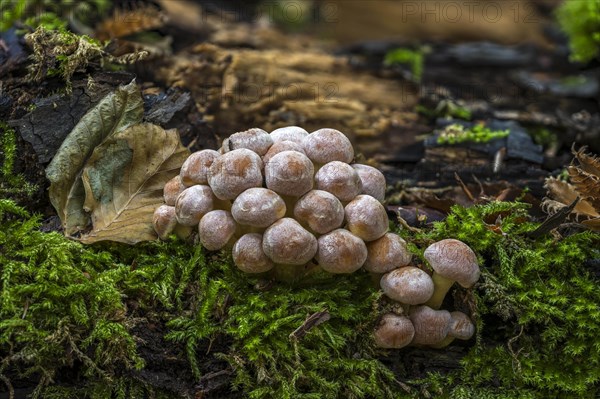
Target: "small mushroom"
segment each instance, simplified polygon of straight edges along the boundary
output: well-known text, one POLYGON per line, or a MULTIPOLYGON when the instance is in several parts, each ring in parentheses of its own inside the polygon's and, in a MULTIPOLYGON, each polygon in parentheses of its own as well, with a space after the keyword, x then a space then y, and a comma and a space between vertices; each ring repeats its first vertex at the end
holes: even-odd
POLYGON ((261 129, 257 128, 253 128, 246 131, 235 133, 228 138, 224 140, 222 147, 222 153, 226 153, 238 149, 247 149, 252 151, 260 156, 264 156, 273 143, 273 139, 268 133, 261 129))
POLYGON ((326 164, 319 169, 314 178, 317 189, 326 191, 331 193, 344 202, 348 202, 355 198, 362 190, 362 185, 361 180, 356 170, 346 163, 338 161, 333 161, 326 164))
POLYGON ((377 169, 368 165, 359 164, 350 165, 355 169, 359 176, 362 184, 361 194, 365 194, 370 195, 381 202, 383 202, 385 198, 386 186, 386 181, 384 175, 377 169))
POLYGON ((201 219, 199 223, 199 234, 200 242, 207 250, 212 251, 220 250, 228 244, 236 232, 237 225, 233 217, 230 212, 222 210, 214 210, 205 214, 201 219))
POLYGON ((365 244, 361 239, 345 229, 337 229, 329 233, 320 236, 318 240, 318 250, 316 255, 316 259, 321 268, 328 272, 337 274, 344 273, 352 273, 360 268, 363 264, 367 256, 367 249, 365 244))
POLYGON ((414 305, 423 304, 432 296, 434 288, 433 282, 430 276, 426 272, 416 267, 408 266, 393 270, 385 275, 381 278, 380 285, 384 293, 392 300, 405 304, 414 305))
POLYGON ((267 164, 273 156, 284 151, 296 151, 304 154, 303 147, 299 144, 293 141, 285 140, 287 141, 280 141, 274 143, 263 157, 262 159, 264 164, 267 164))
POLYGON ((262 248, 263 236, 257 233, 248 233, 239 238, 234 245, 232 252, 234 264, 245 273, 261 273, 269 271, 274 267, 274 263, 267 257, 262 248))
POLYGON ((332 194, 328 192, 320 190, 311 190, 303 196, 296 202, 293 213, 295 218, 300 222, 308 226, 313 231, 319 234, 324 234, 342 226, 344 219, 344 208, 341 202, 332 194))
POLYGON ((239 195, 233 203, 231 211, 234 218, 239 224, 262 228, 266 228, 286 214, 286 205, 282 198, 272 190, 260 187, 257 187, 248 189, 239 195))
POLYGON ((310 261, 315 255, 317 251, 317 239, 309 232, 305 229, 295 220, 291 218, 282 218, 277 221, 267 228, 263 236, 262 248, 267 257, 276 263, 288 265, 303 265, 310 261))
POLYGON ((197 184, 201 184, 205 185, 208 184, 208 171, 214 160, 220 156, 219 152, 209 149, 208 149, 195 152, 188 157, 181 167, 180 174, 181 180, 184 185, 188 187, 197 184))
POLYGON ((310 160, 304 154, 294 151, 284 151, 273 156, 265 166, 265 173, 266 187, 281 195, 294 197, 298 197, 303 195, 312 189, 313 185, 314 166, 310 160))
POLYGON ((439 343, 431 346, 437 348, 442 348, 447 346, 456 339, 465 340, 469 340, 474 334, 475 330, 475 326, 469 317, 465 313, 458 311, 454 311, 450 313, 451 317, 450 325, 447 337, 439 343))
POLYGON ((303 141, 309 134, 307 131, 300 127, 294 126, 290 126, 286 127, 283 127, 275 130, 270 133, 272 139, 274 143, 285 141, 291 141, 301 145, 303 141))
POLYGON ((400 316, 392 313, 384 314, 374 332, 374 340, 376 345, 381 348, 398 349, 409 345, 413 339, 415 332, 414 327, 410 319, 404 316, 400 316))
POLYGON ((439 343, 445 339, 450 328, 451 317, 450 312, 443 310, 436 310, 424 305, 411 307, 409 317, 414 326, 415 332, 412 344, 419 345, 434 345, 439 343))
POLYGON ((177 222, 185 226, 194 226, 198 224, 203 216, 214 208, 214 198, 212 190, 209 186, 201 185, 194 185, 184 190, 177 198, 175 205, 175 207, 177 222))
POLYGON ((177 221, 175 211, 175 207, 167 205, 160 205, 155 211, 153 215, 153 226, 155 231, 160 239, 166 239, 175 229, 177 225, 177 221))
POLYGON ((434 294, 426 304, 435 309, 439 309, 443 301, 446 294, 455 281, 465 288, 471 288, 479 278, 480 272, 476 255, 469 246, 459 240, 453 239, 445 239, 430 245, 424 252, 424 256, 434 270, 432 277, 434 284, 434 294))
POLYGON ((345 217, 348 230, 365 241, 373 241, 385 235, 389 227, 389 222, 386 211, 382 204, 373 197, 366 195, 358 195, 355 199, 348 203, 345 208, 345 217))
POLYGON ((248 188, 257 187, 261 187, 263 179, 261 170, 263 166, 262 161, 256 153, 247 149, 238 149, 226 153, 215 159, 209 170, 208 177, 208 182, 216 197, 222 200, 232 200, 248 188))
POLYGON ((174 206, 177 198, 182 191, 186 189, 186 186, 182 182, 179 174, 168 181, 165 185, 163 191, 163 195, 165 204, 170 206, 174 206))
POLYGON ((411 261, 412 255, 408 249, 406 242, 399 236, 393 233, 386 233, 383 237, 367 243, 368 255, 364 265, 365 270, 374 273, 385 273, 394 269, 408 265, 411 261))
POLYGON ((324 128, 316 131, 308 135, 303 142, 304 150, 307 156, 316 164, 322 165, 334 161, 339 161, 347 163, 351 163, 354 157, 354 151, 351 142, 344 134, 337 130, 328 128, 324 128))

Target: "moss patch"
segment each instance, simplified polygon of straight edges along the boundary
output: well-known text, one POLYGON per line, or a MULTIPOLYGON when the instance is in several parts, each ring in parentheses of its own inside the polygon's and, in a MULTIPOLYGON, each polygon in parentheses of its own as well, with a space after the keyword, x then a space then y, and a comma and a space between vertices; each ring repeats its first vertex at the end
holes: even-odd
MULTIPOLYGON (((6 382, 26 379, 37 384, 36 397, 64 398, 143 397, 182 397, 182 392, 169 391, 140 380, 139 375, 149 366, 140 345, 140 320, 153 320, 165 326, 164 335, 186 360, 196 382, 202 375, 208 362, 228 364, 233 373, 230 389, 240 396, 256 398, 423 397, 423 388, 436 397, 464 398, 593 397, 599 393, 600 372, 600 294, 597 283, 584 266, 584 260, 598 258, 599 235, 588 232, 562 237, 547 235, 533 240, 527 234, 539 226, 529 220, 526 205, 517 203, 494 203, 468 208, 455 207, 446 222, 408 237, 418 257, 429 242, 448 237, 460 238, 475 249, 483 264, 483 276, 473 292, 455 289, 456 304, 475 303, 478 331, 476 342, 461 362, 461 369, 448 374, 432 373, 417 381, 408 375, 395 375, 379 361, 369 338, 381 298, 364 272, 348 276, 314 275, 294 286, 271 285, 237 271, 226 256, 204 254, 201 248, 177 241, 153 242, 133 247, 110 244, 83 246, 58 234, 38 231, 39 220, 10 201, 0 200, 0 355, 0 379, 6 382), (327 312, 331 319, 309 329, 299 339, 289 337, 311 315, 327 312), (55 383, 67 372, 75 386, 55 383), (410 394, 401 388, 411 386, 410 394)), ((387 352, 389 356, 402 356, 402 350, 387 352)))

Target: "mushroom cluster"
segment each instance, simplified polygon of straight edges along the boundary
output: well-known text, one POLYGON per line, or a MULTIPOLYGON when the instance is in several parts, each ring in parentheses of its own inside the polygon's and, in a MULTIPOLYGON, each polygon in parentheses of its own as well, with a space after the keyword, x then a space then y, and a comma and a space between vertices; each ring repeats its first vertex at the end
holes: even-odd
POLYGON ((434 272, 431 276, 420 268, 409 266, 408 262, 402 267, 386 270, 380 281, 380 285, 385 295, 390 299, 401 304, 401 312, 384 314, 374 332, 375 343, 381 348, 401 348, 408 345, 423 345, 439 348, 445 347, 455 339, 469 340, 475 332, 475 326, 467 315, 459 311, 440 310, 445 295, 455 282, 466 288, 472 287, 479 280, 480 272, 476 256, 470 247, 457 239, 445 239, 434 243, 425 250, 424 256, 434 272))
POLYGON ((372 166, 353 163, 354 151, 349 139, 336 129, 321 129, 311 133, 299 127, 291 126, 268 133, 258 128, 236 133, 225 139, 219 151, 203 150, 191 154, 181 167, 180 174, 166 184, 164 190, 165 204, 156 209, 153 226, 161 239, 176 231, 197 228, 200 243, 208 250, 231 248, 235 265, 246 273, 263 273, 273 269, 277 275, 299 275, 310 265, 317 265, 329 273, 352 273, 364 266, 366 270, 381 270, 407 257, 406 245, 400 237, 388 232, 389 222, 383 202, 386 186, 384 175, 372 166))

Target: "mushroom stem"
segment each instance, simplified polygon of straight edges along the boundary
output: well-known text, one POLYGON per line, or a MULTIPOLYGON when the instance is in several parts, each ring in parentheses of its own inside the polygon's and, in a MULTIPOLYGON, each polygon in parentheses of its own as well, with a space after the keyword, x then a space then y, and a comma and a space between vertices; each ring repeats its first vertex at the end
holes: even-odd
POLYGON ((439 309, 447 293, 455 281, 444 277, 438 273, 434 272, 432 278, 434 285, 434 291, 432 297, 424 304, 434 309, 439 309))
POLYGON ((273 278, 277 281, 288 283, 292 283, 299 280, 304 274, 304 267, 302 266, 294 265, 276 264, 272 271, 273 278))

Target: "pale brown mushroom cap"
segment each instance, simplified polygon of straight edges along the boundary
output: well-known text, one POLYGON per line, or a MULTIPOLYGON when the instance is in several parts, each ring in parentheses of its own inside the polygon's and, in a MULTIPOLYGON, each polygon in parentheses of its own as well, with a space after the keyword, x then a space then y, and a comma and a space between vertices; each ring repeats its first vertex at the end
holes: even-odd
POLYGON ((389 228, 389 220, 385 209, 381 203, 374 198, 368 195, 359 195, 345 206, 345 217, 348 230, 365 241, 373 241, 385 235, 389 228))
POLYGON ((180 175, 182 183, 187 187, 197 184, 201 184, 205 185, 208 184, 208 171, 215 159, 220 156, 219 152, 209 149, 193 152, 181 166, 180 175))
POLYGON ((214 251, 219 250, 226 246, 236 232, 237 225, 230 212, 222 210, 214 210, 205 214, 200 221, 198 225, 200 242, 207 250, 214 251))
POLYGON ((375 273, 385 273, 394 269, 408 265, 411 261, 412 255, 408 249, 407 244, 401 237, 393 233, 386 233, 383 237, 367 243, 368 255, 364 265, 365 270, 375 273))
POLYGON ((265 165, 270 161, 273 156, 284 151, 296 151, 304 154, 303 147, 299 144, 292 141, 287 140, 285 141, 280 141, 274 143, 263 157, 262 160, 265 165))
POLYGON ((310 261, 315 255, 317 251, 317 239, 309 232, 305 229, 295 220, 291 218, 281 218, 264 231, 262 247, 264 252, 273 262, 288 265, 303 265, 310 261))
POLYGON ((331 193, 344 202, 348 202, 354 199, 362 190, 362 182, 356 170, 346 163, 338 161, 333 161, 324 165, 319 169, 314 178, 317 189, 326 191, 331 193))
POLYGON ((291 141, 301 145, 303 141, 309 134, 307 131, 300 127, 296 126, 290 126, 286 127, 283 127, 275 130, 270 133, 272 139, 274 143, 285 141, 291 141))
POLYGON ((365 244, 361 239, 345 229, 337 229, 329 233, 320 236, 318 240, 318 250, 316 256, 317 261, 321 268, 330 273, 352 273, 360 268, 363 264, 367 256, 367 249, 365 244))
POLYGON ((175 211, 175 207, 167 205, 160 205, 155 211, 153 215, 153 226, 155 231, 160 239, 166 239, 168 235, 172 233, 177 225, 177 221, 175 211))
POLYGON ((385 275, 381 278, 380 285, 385 295, 391 299, 405 304, 414 305, 422 304, 431 298, 434 290, 434 285, 430 276, 426 272, 416 267, 408 266, 393 270, 385 275))
POLYGON ((311 133, 303 141, 304 150, 307 156, 316 164, 325 164, 334 161, 339 161, 347 163, 351 163, 354 157, 354 151, 351 142, 344 134, 337 130, 328 128, 324 128, 311 133))
POLYGON ((226 153, 215 159, 209 170, 208 177, 208 182, 216 197, 222 200, 233 200, 244 191, 249 188, 262 186, 262 161, 256 153, 247 149, 238 149, 226 153))
POLYGON ((205 185, 195 185, 186 189, 178 196, 175 205, 177 222, 185 226, 193 226, 197 225, 205 214, 213 210, 214 204, 214 198, 213 193, 210 187, 205 185))
POLYGON ((458 311, 454 311, 450 313, 452 318, 450 323, 450 327, 448 335, 455 338, 463 340, 468 340, 474 335, 475 331, 475 325, 471 320, 465 313, 458 311))
POLYGON ((270 189, 281 195, 296 197, 302 196, 313 188, 313 183, 314 167, 312 163, 304 154, 294 151, 284 151, 273 156, 265 166, 265 174, 266 186, 270 189))
POLYGON ((454 239, 445 239, 430 245, 424 252, 424 256, 436 273, 449 280, 455 281, 465 288, 471 288, 480 277, 480 271, 476 255, 471 248, 461 241, 454 239))
POLYGON ((374 340, 376 345, 381 348, 398 349, 409 345, 413 339, 415 332, 414 327, 410 319, 404 316, 401 316, 391 313, 384 314, 374 332, 374 340))
POLYGON ((182 182, 179 174, 168 181, 165 185, 163 191, 163 195, 165 204, 170 206, 174 206, 177 198, 182 191, 186 189, 186 186, 182 182))
POLYGON ((352 164, 351 166, 355 169, 359 176, 362 183, 362 187, 361 194, 365 194, 370 195, 378 200, 378 201, 383 202, 385 198, 386 186, 386 181, 384 175, 377 169, 368 165, 360 164, 352 164))
POLYGON ((233 260, 236 266, 245 273, 261 273, 269 271, 274 267, 274 263, 267 257, 262 248, 263 235, 256 233, 250 233, 244 235, 237 240, 232 250, 233 260))
POLYGON ((223 154, 234 150, 241 149, 247 149, 252 151, 260 156, 264 156, 273 143, 273 140, 269 134, 263 130, 258 128, 253 128, 242 132, 238 132, 233 134, 223 142, 222 149, 223 154))
POLYGON ((415 330, 415 334, 412 343, 416 345, 434 345, 445 339, 450 328, 451 314, 445 310, 436 310, 424 305, 411 308, 409 317, 413 324, 415 330))
POLYGON ((324 234, 340 227, 344 220, 344 207, 337 197, 328 192, 320 190, 311 190, 303 196, 296 202, 293 213, 295 218, 300 222, 308 226, 313 231, 319 234, 324 234))
POLYGON ((231 210, 233 217, 238 223, 255 227, 264 228, 269 226, 277 220, 283 217, 286 212, 286 205, 283 199, 276 193, 269 189, 260 187, 256 187, 245 190, 235 200, 232 206, 231 210))

